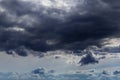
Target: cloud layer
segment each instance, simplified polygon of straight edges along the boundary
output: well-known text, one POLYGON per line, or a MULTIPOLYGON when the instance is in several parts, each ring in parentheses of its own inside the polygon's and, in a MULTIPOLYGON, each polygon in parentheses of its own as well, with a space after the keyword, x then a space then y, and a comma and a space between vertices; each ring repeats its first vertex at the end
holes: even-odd
POLYGON ((43 0, 45 1, 39 0, 11 0, 13 1, 5 0, 0 0, 0 50, 2 51, 6 51, 10 54, 12 54, 11 50, 16 52, 17 53, 22 56, 27 56, 26 49, 41 52, 63 49, 64 50, 73 50, 83 49, 87 47, 87 46, 94 45, 100 46, 101 44, 101 40, 105 38, 114 37, 119 37, 119 29, 120 31, 119 25, 119 21, 120 11, 119 13, 120 6, 118 5, 119 1, 119 0, 115 1, 111 0, 91 0, 93 1, 87 0, 69 0, 71 1, 65 0, 58 1, 56 0, 43 0))

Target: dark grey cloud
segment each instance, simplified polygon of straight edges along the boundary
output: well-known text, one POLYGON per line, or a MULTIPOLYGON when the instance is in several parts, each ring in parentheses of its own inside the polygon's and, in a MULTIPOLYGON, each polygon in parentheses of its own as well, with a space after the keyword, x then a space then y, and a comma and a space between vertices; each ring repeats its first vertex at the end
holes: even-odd
POLYGON ((81 57, 83 58, 78 62, 81 63, 81 66, 85 65, 98 63, 99 61, 94 57, 92 52, 90 51, 88 51, 87 50, 86 55, 85 57, 81 57))
POLYGON ((115 75, 119 75, 120 73, 120 71, 117 70, 112 73, 115 75))
POLYGON ((34 70, 31 72, 34 74, 44 75, 45 73, 45 69, 43 68, 39 68, 34 70))
POLYGON ((108 37, 118 37, 120 33, 119 32, 120 28, 119 27, 119 15, 120 17, 119 7, 118 3, 120 3, 118 0, 112 4, 113 0, 108 1, 106 0, 91 0, 93 1, 88 0, 84 0, 84 3, 80 4, 82 3, 78 0, 75 0, 74 3, 61 7, 60 5, 59 7, 55 6, 47 6, 47 7, 39 3, 39 5, 36 3, 32 2, 32 0, 28 1, 18 0, 11 0, 13 1, 5 0, 1 0, 0 3, 0 50, 2 51, 6 51, 10 54, 12 54, 11 51, 12 50, 22 56, 27 56, 26 50, 31 50, 35 51, 42 52, 53 50, 63 49, 64 50, 71 50, 75 51, 76 50, 83 49, 91 45, 94 45, 101 46, 101 40, 108 37), (116 3, 117 7, 114 7, 116 3), (20 48, 23 47, 22 49, 20 48))

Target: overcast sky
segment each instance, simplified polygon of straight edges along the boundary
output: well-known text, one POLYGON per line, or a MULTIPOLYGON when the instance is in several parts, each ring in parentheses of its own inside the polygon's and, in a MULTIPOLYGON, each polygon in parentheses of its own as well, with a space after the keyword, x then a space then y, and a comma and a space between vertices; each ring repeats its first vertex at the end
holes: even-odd
POLYGON ((16 52, 19 55, 23 56, 27 56, 26 50, 29 50, 41 52, 51 51, 58 50, 71 50, 73 51, 80 50, 92 45, 101 46, 103 46, 103 42, 107 37, 107 40, 112 39, 116 39, 120 37, 120 26, 119 22, 120 12, 120 4, 119 6, 120 1, 118 0, 115 1, 111 0, 68 0, 38 0, 0 0, 0 49, 1 51, 5 51, 10 54, 14 53, 12 51, 16 52))

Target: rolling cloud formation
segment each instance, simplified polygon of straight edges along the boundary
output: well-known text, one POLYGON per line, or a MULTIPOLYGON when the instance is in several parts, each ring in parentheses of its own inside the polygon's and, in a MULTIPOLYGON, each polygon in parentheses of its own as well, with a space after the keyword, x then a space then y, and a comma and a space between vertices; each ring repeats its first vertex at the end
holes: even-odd
POLYGON ((9 54, 13 54, 13 51, 22 56, 27 56, 27 50, 37 51, 40 52, 44 52, 53 50, 57 50, 61 49, 66 50, 76 50, 83 49, 91 45, 94 45, 101 46, 102 40, 102 39, 107 38, 118 38, 120 34, 120 29, 119 25, 120 17, 120 4, 119 6, 120 1, 118 0, 114 1, 114 0, 71 0, 59 0, 61 1, 55 0, 11 0, 0 0, 0 49, 1 51, 5 51, 9 54))

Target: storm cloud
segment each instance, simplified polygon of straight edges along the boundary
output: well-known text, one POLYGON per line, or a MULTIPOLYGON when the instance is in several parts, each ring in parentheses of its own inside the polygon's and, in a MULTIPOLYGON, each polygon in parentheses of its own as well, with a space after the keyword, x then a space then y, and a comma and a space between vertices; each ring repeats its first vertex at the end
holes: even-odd
POLYGON ((120 29, 119 24, 120 10, 120 6, 118 5, 120 2, 119 0, 115 1, 111 0, 91 0, 93 1, 87 0, 63 0, 59 1, 55 0, 25 0, 11 0, 13 1, 5 0, 0 0, 0 49, 1 51, 5 51, 10 54, 14 53, 11 51, 15 51, 19 55, 23 56, 27 56, 27 51, 25 50, 31 50, 40 52, 44 52, 54 50, 61 50, 59 49, 66 50, 74 50, 72 51, 83 49, 91 45, 94 45, 101 46, 102 40, 102 39, 112 37, 119 37, 120 33, 119 34, 120 29))

